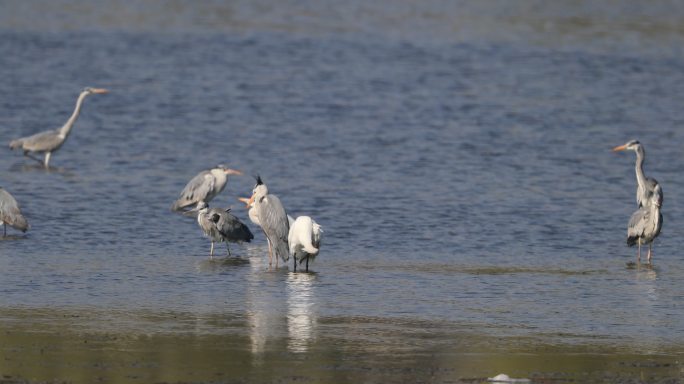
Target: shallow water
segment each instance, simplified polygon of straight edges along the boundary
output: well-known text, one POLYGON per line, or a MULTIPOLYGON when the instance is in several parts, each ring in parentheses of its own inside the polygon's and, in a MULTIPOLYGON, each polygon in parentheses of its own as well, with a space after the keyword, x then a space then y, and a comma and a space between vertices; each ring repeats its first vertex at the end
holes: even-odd
MULTIPOLYGON (((33 229, 0 242, 0 308, 4 326, 29 335, 54 334, 16 325, 66 316, 71 335, 158 335, 173 347, 198 338, 200 345, 238 338, 222 351, 256 363, 270 354, 304 353, 305 358, 318 358, 317 349, 353 360, 378 351, 374 348, 406 349, 407 360, 428 353, 432 362, 459 352, 458 347, 433 347, 434 329, 446 329, 446 340, 466 340, 463 346, 486 340, 483 355, 532 352, 538 345, 591 357, 594 351, 677 360, 684 340, 684 270, 677 240, 682 237, 682 143, 684 61, 676 46, 683 36, 675 26, 682 14, 659 1, 647 9, 625 6, 618 15, 584 2, 573 9, 544 7, 520 19, 502 17, 495 1, 456 8, 436 1, 417 6, 387 1, 379 13, 351 1, 345 6, 306 3, 292 8, 238 3, 228 6, 204 3, 193 9, 178 4, 164 11, 146 3, 99 8, 72 1, 5 3, 14 11, 0 14, 0 136, 7 141, 64 123, 81 87, 88 85, 110 88, 111 94, 89 96, 71 137, 53 157, 49 171, 9 150, 0 151, 4 166, 0 181, 20 201, 33 229), (259 173, 292 215, 312 215, 325 229, 322 252, 307 275, 268 270, 265 239, 253 226, 255 242, 231 248, 238 260, 208 260, 209 243, 192 220, 169 212, 169 207, 187 181, 200 170, 223 162, 250 175, 259 173), (635 207, 634 154, 609 152, 611 147, 638 137, 647 150, 646 172, 660 181, 665 192, 663 232, 655 244, 655 268, 629 267, 637 252, 624 246, 626 224, 635 207), (537 19, 561 21, 568 17, 580 25, 576 28, 546 28, 536 39, 537 19), (652 28, 638 28, 629 22, 646 14, 652 28), (137 10, 144 13, 140 20, 126 16, 137 10), (469 22, 454 30, 453 19, 469 22), (518 337, 532 341, 517 349, 518 337)), ((254 179, 232 176, 225 191, 213 201, 249 221, 236 197, 250 194, 254 179)), ((497 375, 498 369, 469 369, 472 361, 442 381, 497 375)), ((516 370, 523 377, 543 370, 545 363, 533 359, 516 370)), ((17 364, 7 363, 0 370, 27 378, 17 364)), ((671 362, 664 377, 675 377, 680 364, 671 362)), ((170 375, 154 380, 191 381, 190 377, 170 375)), ((582 372, 570 364, 553 372, 582 372)), ((379 357, 374 369, 395 362, 379 357)), ((244 377, 268 380, 250 371, 244 377)), ((144 351, 147 345, 121 346, 144 351)), ((517 14, 534 5, 523 2, 517 14)), ((174 351, 179 360, 191 352, 174 351)))

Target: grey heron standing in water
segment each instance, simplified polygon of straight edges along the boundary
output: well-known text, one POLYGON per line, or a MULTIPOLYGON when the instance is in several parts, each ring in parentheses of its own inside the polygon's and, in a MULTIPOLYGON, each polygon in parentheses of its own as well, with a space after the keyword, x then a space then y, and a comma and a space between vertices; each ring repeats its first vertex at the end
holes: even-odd
POLYGON ((239 243, 246 242, 250 242, 254 237, 248 227, 237 218, 230 213, 230 209, 209 208, 206 202, 200 202, 198 205, 198 213, 197 220, 200 227, 207 237, 211 239, 210 257, 213 257, 214 251, 214 242, 225 242, 228 250, 228 256, 231 256, 229 242, 239 243))
POLYGON ((174 211, 180 211, 187 207, 197 204, 199 208, 199 203, 203 202, 208 203, 224 189, 228 179, 228 175, 243 175, 240 171, 228 168, 223 165, 219 165, 211 169, 203 171, 198 174, 189 181, 180 194, 180 196, 174 203, 171 208, 174 211))
POLYGON ((80 113, 81 107, 84 100, 88 95, 95 94, 103 94, 108 93, 108 90, 101 88, 96 88, 86 87, 81 92, 78 97, 75 108, 71 116, 61 128, 46 131, 22 138, 17 139, 10 142, 9 147, 12 149, 20 148, 24 151, 24 155, 39 160, 29 155, 29 152, 44 153, 45 155, 43 163, 46 168, 48 168, 51 154, 56 151, 62 146, 69 135, 80 113))
POLYGON ((642 144, 636 140, 631 140, 625 144, 613 148, 613 151, 633 150, 636 154, 636 163, 635 167, 637 182, 637 190, 636 197, 639 208, 650 203, 655 188, 658 183, 655 179, 647 177, 646 176, 643 170, 643 166, 645 159, 645 151, 642 144))
POLYGON ((632 246, 638 244, 637 264, 640 263, 641 249, 641 244, 649 244, 648 259, 648 263, 651 264, 652 258, 652 247, 654 239, 659 235, 662 225, 662 215, 660 211, 663 200, 662 191, 660 185, 656 184, 649 202, 632 214, 628 226, 627 246, 632 246))
POLYGON ((268 240, 269 250, 269 266, 272 266, 272 259, 276 258, 276 268, 278 265, 278 258, 281 258, 286 263, 289 259, 288 236, 289 228, 288 216, 282 204, 277 196, 269 193, 268 189, 259 176, 256 177, 257 182, 255 186, 251 197, 247 204, 249 206, 254 205, 254 209, 258 218, 259 224, 268 240))
POLYGON ((288 237, 289 249, 294 261, 294 270, 296 273, 297 263, 306 262, 305 267, 306 272, 308 272, 309 259, 313 260, 319 254, 321 235, 322 231, 321 226, 308 216, 300 216, 291 224, 288 237))
POLYGON ((7 227, 8 225, 25 233, 30 227, 27 220, 23 215, 17 202, 11 194, 1 187, 0 188, 0 222, 3 226, 3 237, 6 237, 7 233, 7 227))

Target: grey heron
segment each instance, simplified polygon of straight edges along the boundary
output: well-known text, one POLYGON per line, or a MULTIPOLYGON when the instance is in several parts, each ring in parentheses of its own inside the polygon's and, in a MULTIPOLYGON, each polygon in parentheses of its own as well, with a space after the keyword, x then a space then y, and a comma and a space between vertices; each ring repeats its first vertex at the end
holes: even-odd
MULTIPOLYGON (((250 198, 239 197, 238 200, 246 204, 246 208, 248 209, 248 215, 251 221, 257 226, 261 227, 257 211, 254 207, 254 200, 250 200, 250 198)), ((269 254, 269 262, 272 258, 271 250, 270 241, 267 237, 268 250, 269 254)), ((288 221, 288 225, 291 227, 294 221, 294 219, 289 215, 287 215, 288 221)))
POLYGON ((211 239, 211 244, 210 257, 213 257, 215 242, 225 242, 228 250, 228 256, 231 256, 229 242, 237 243, 250 242, 254 238, 249 228, 236 217, 231 214, 229 209, 209 208, 206 202, 200 202, 198 205, 198 212, 197 221, 204 234, 211 239))
POLYGON ((75 108, 72 114, 65 124, 60 128, 46 131, 22 138, 11 141, 9 145, 10 149, 20 148, 24 151, 24 155, 36 159, 28 154, 29 152, 44 153, 45 155, 43 163, 46 168, 48 168, 51 154, 59 149, 63 145, 70 133, 80 113, 83 101, 88 95, 95 94, 104 94, 110 92, 102 88, 96 88, 86 87, 81 92, 78 97, 75 108))
POLYGON ((2 223, 4 228, 3 237, 6 237, 7 233, 7 227, 8 225, 25 233, 30 227, 27 220, 23 215, 17 202, 11 194, 1 187, 0 188, 0 223, 2 223))
POLYGON ((653 192, 657 184, 658 184, 656 180, 645 176, 643 169, 643 165, 645 160, 645 151, 643 146, 638 140, 631 140, 625 144, 613 148, 613 151, 633 150, 636 154, 636 162, 635 169, 637 181, 637 188, 636 197, 639 208, 650 203, 653 192))
POLYGON ((257 182, 253 190, 252 196, 248 202, 248 206, 255 204, 253 208, 256 212, 260 226, 268 240, 269 250, 269 266, 272 266, 272 259, 276 258, 276 268, 278 265, 278 258, 281 258, 286 263, 289 259, 288 239, 289 225, 287 214, 280 200, 276 195, 270 194, 267 187, 259 176, 256 177, 257 182))
POLYGON ((641 244, 649 244, 648 263, 651 264, 652 256, 652 247, 654 239, 659 235, 662 225, 662 215, 660 211, 663 200, 662 191, 660 185, 656 184, 653 193, 650 197, 650 201, 645 205, 632 214, 628 226, 628 230, 627 245, 631 247, 636 244, 638 245, 637 263, 640 263, 641 249, 641 244))
POLYGON ((202 171, 189 181, 180 194, 180 196, 172 205, 171 210, 176 211, 180 211, 187 207, 203 202, 208 203, 224 189, 228 179, 228 175, 243 175, 240 171, 228 168, 223 165, 219 165, 211 169, 202 171))
POLYGON ((313 260, 318 255, 320 248, 321 233, 323 232, 321 226, 308 216, 298 216, 290 226, 288 238, 289 248, 291 254, 294 260, 294 271, 296 272, 298 261, 300 265, 304 260, 306 263, 306 272, 308 272, 309 259, 313 260))

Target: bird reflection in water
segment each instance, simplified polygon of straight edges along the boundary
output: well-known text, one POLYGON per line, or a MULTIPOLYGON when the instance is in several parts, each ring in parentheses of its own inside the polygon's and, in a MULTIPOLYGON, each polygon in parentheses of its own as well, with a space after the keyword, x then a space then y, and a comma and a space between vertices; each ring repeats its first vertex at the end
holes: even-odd
POLYGON ((287 321, 288 335, 289 337, 287 347, 290 352, 297 353, 303 353, 307 352, 309 345, 315 337, 315 333, 317 324, 317 320, 314 285, 316 277, 315 273, 289 273, 287 279, 287 302, 288 312, 287 321))

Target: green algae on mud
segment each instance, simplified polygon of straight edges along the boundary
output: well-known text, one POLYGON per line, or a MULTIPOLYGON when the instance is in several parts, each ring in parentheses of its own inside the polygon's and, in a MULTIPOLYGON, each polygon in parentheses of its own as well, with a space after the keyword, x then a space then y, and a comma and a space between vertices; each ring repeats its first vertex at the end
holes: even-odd
POLYGON ((348 318, 316 319, 293 319, 291 315, 274 319, 252 319, 250 314, 229 318, 225 315, 198 316, 188 313, 137 313, 24 309, 2 309, 0 313, 0 375, 2 383, 68 382, 73 383, 140 383, 307 382, 346 383, 369 382, 397 383, 404 382, 481 382, 500 373, 531 379, 535 382, 677 382, 682 376, 682 351, 672 346, 642 345, 586 338, 578 340, 576 335, 555 334, 532 337, 501 337, 488 334, 487 330, 468 330, 457 326, 398 319, 348 318))

